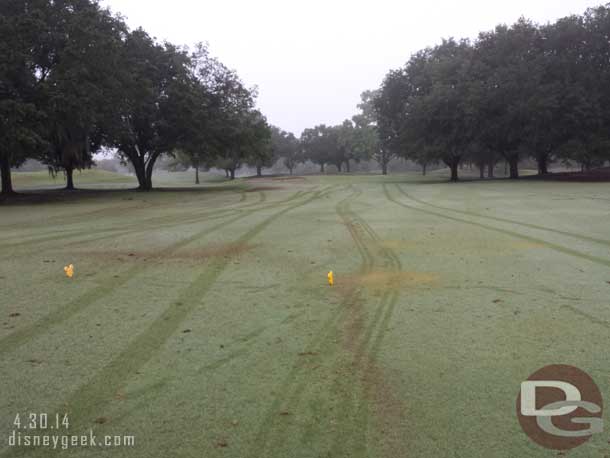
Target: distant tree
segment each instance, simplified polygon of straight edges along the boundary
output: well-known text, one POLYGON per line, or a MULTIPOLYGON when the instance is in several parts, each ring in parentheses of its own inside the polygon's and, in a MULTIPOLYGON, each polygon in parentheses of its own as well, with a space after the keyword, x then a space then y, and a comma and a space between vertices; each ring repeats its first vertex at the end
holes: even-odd
POLYGON ((113 17, 109 11, 101 8, 96 1, 85 0, 67 0, 60 2, 47 2, 45 25, 47 37, 39 55, 40 65, 39 74, 45 75, 40 84, 42 97, 39 101, 47 114, 45 136, 49 144, 43 159, 54 170, 64 169, 67 179, 67 189, 74 189, 73 170, 92 166, 92 154, 101 146, 104 123, 110 110, 109 102, 114 94, 121 90, 117 65, 126 32, 126 25, 118 18, 113 17))
POLYGON ((333 147, 329 134, 330 128, 323 124, 311 128, 305 129, 302 133, 300 139, 301 146, 304 159, 308 160, 320 166, 320 173, 324 173, 326 164, 331 163, 331 151, 333 147))
POLYGON ((6 195, 14 193, 10 168, 19 166, 28 158, 38 157, 38 151, 46 146, 41 134, 45 113, 41 110, 39 102, 40 92, 40 85, 46 77, 41 50, 45 28, 45 19, 47 3, 43 1, 26 3, 21 0, 5 0, 0 3, 0 164, 1 192, 6 195))
POLYGON ((380 130, 378 124, 378 117, 376 99, 380 97, 380 90, 374 91, 364 91, 361 95, 361 102, 358 106, 360 112, 352 117, 355 129, 353 147, 356 157, 360 160, 368 160, 372 159, 379 163, 382 168, 382 173, 387 175, 387 167, 390 161, 395 155, 390 153, 390 149, 382 146, 380 130))
POLYGON ((173 159, 169 164, 169 169, 174 171, 181 170, 187 170, 193 168, 195 172, 195 184, 200 184, 200 178, 199 173, 201 168, 204 163, 199 155, 196 152, 195 154, 187 153, 181 150, 176 150, 172 153, 173 159))
POLYGON ((293 171, 297 164, 302 161, 300 154, 299 143, 294 134, 285 131, 275 126, 271 126, 271 136, 270 143, 272 150, 273 156, 281 159, 291 175, 293 174, 293 171))
POLYGON ((140 28, 127 35, 124 46, 124 56, 120 64, 123 69, 121 76, 123 90, 121 99, 116 101, 117 112, 112 127, 106 135, 106 140, 109 146, 116 148, 121 156, 133 165, 139 185, 139 190, 152 190, 152 175, 155 163, 159 156, 172 151, 179 142, 180 126, 167 121, 184 107, 181 103, 191 81, 189 69, 190 62, 187 53, 168 43, 161 45, 157 43, 140 28))
POLYGON ((254 141, 255 145, 251 148, 251 152, 246 160, 247 164, 256 168, 256 173, 258 177, 262 177, 262 169, 271 167, 277 161, 278 157, 275 153, 272 143, 272 134, 270 126, 265 121, 256 127, 255 137, 254 141))
POLYGON ((235 172, 241 165, 249 160, 249 158, 256 157, 259 151, 268 151, 270 139, 270 131, 265 118, 258 110, 245 110, 247 111, 232 113, 227 120, 227 124, 226 133, 223 139, 224 143, 224 152, 222 156, 229 172, 230 179, 235 179, 235 172))
MULTIPOLYGON (((390 71, 385 78, 378 93, 368 98, 368 102, 373 104, 376 120, 377 131, 379 139, 379 147, 373 156, 381 166, 383 175, 388 174, 388 164, 394 157, 407 155, 402 146, 401 137, 407 114, 406 110, 408 101, 412 94, 412 89, 408 83, 408 76, 403 69, 390 71)), ((367 101, 362 101, 365 106, 367 101)))
POLYGON ((513 27, 499 26, 493 31, 481 34, 478 40, 476 53, 480 69, 478 76, 483 83, 483 89, 479 91, 478 105, 480 109, 480 140, 487 149, 499 153, 509 164, 511 178, 517 178, 519 160, 523 157, 527 128, 538 129, 549 121, 541 115, 534 121, 530 115, 535 105, 546 106, 551 100, 542 100, 541 96, 546 94, 539 91, 539 86, 544 76, 540 59, 541 36, 537 27, 524 19, 520 19, 513 27))
POLYGON ((185 166, 195 168, 196 184, 199 184, 199 170, 201 166, 214 164, 223 153, 223 137, 226 133, 224 121, 225 110, 234 91, 230 88, 240 88, 241 84, 236 74, 210 55, 206 45, 199 43, 190 57, 188 64, 190 77, 186 79, 186 84, 173 85, 173 94, 176 102, 169 105, 170 109, 165 112, 166 124, 174 133, 168 137, 174 140, 177 149, 176 162, 185 166))
POLYGON ((345 169, 348 174, 351 170, 351 162, 359 162, 363 157, 363 148, 358 143, 359 138, 356 128, 351 120, 345 120, 341 125, 335 126, 336 137, 336 142, 339 158, 342 159, 345 165, 345 169))
POLYGON ((413 57, 405 69, 410 81, 411 94, 407 100, 407 108, 401 136, 401 142, 407 157, 424 164, 439 161, 443 162, 450 168, 452 181, 457 181, 459 164, 473 151, 477 130, 475 119, 475 108, 472 103, 472 47, 468 41, 445 40, 442 44, 413 57))

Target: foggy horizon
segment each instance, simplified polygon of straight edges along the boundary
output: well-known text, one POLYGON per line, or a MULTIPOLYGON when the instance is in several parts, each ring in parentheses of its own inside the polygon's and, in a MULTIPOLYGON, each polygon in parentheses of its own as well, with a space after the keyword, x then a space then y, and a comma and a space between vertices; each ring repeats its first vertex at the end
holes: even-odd
POLYGON ((289 5, 276 1, 251 2, 241 1, 230 4, 193 2, 188 0, 175 0, 168 9, 167 3, 141 0, 102 0, 102 4, 123 15, 131 29, 142 27, 157 39, 191 47, 198 42, 208 42, 212 54, 237 72, 247 85, 259 87, 258 105, 270 123, 299 136, 304 129, 319 124, 335 125, 356 114, 361 92, 378 88, 389 70, 402 66, 414 52, 438 43, 444 38, 475 38, 480 32, 490 30, 500 23, 512 24, 522 16, 538 23, 546 23, 571 14, 581 14, 588 8, 602 3, 587 1, 548 1, 529 2, 519 0, 506 4, 494 5, 478 0, 455 3, 401 4, 386 0, 373 3, 340 1, 331 3, 317 0, 304 5, 289 5))

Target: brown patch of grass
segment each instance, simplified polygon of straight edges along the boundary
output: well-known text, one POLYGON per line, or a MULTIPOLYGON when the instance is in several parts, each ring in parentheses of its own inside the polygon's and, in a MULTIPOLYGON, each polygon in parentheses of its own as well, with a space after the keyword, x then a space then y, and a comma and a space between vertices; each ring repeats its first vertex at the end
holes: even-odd
POLYGON ((218 448, 224 448, 228 447, 228 442, 225 440, 220 440, 216 442, 215 447, 218 448))
POLYGON ((199 250, 194 250, 192 252, 196 258, 219 257, 231 257, 239 255, 252 249, 257 245, 240 242, 234 242, 218 245, 212 245, 199 250))
POLYGON ((408 288, 417 286, 435 284, 438 280, 438 275, 433 273, 405 271, 398 272, 390 271, 372 271, 364 274, 348 275, 345 276, 337 275, 335 279, 335 285, 342 287, 347 287, 352 288, 362 286, 374 290, 408 288))
POLYGON ((369 360, 362 378, 366 396, 371 403, 377 430, 382 436, 378 442, 384 456, 393 457, 403 455, 407 445, 409 426, 408 418, 409 410, 404 400, 395 395, 392 384, 388 378, 388 374, 373 361, 369 360))
POLYGON ((129 252, 108 250, 102 251, 95 251, 79 252, 79 254, 88 257, 102 260, 128 262, 150 262, 163 263, 173 261, 202 261, 207 259, 221 257, 228 258, 238 256, 252 249, 258 245, 237 242, 222 244, 214 244, 203 247, 186 250, 185 249, 170 253, 163 253, 148 251, 134 251, 130 250, 129 252))
MULTIPOLYGON (((365 399, 372 410, 376 433, 381 437, 374 439, 380 445, 383 456, 394 457, 404 454, 408 429, 408 407, 395 393, 394 384, 388 377, 388 373, 381 367, 377 363, 375 355, 370 353, 370 348, 362 343, 363 336, 367 333, 367 327, 372 325, 370 314, 364 306, 363 299, 354 286, 350 286, 349 294, 344 302, 350 305, 349 313, 344 322, 343 346, 353 355, 352 359, 341 367, 348 375, 357 374, 354 380, 361 388, 365 399)), ((387 277, 397 279, 403 276, 407 283, 414 284, 436 281, 436 275, 410 272, 371 272, 351 277, 352 281, 358 281, 362 284, 370 282, 378 286, 380 279, 382 285, 386 284, 387 277)), ((378 329, 377 332, 384 333, 386 329, 378 329)))
POLYGON ((317 352, 307 351, 308 352, 304 352, 298 353, 298 356, 318 356, 318 354, 317 352))

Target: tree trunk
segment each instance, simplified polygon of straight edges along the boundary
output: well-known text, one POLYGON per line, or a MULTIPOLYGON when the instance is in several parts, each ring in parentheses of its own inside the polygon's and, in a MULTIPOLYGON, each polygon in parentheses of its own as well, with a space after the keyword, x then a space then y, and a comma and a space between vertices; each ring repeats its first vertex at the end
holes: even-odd
POLYGON ((144 163, 139 157, 138 160, 132 160, 132 165, 133 163, 135 173, 138 181, 138 190, 146 190, 146 173, 144 163))
POLYGON ((200 183, 199 170, 199 166, 197 163, 195 166, 195 182, 198 186, 200 183))
POLYGON ((148 191, 152 190, 152 176, 154 168, 156 161, 160 155, 161 154, 155 154, 150 157, 148 162, 146 165, 146 183, 145 190, 148 191))
POLYGON ((320 163, 320 173, 324 173, 325 169, 325 166, 323 162, 321 165, 320 163))
POLYGON ((494 171, 495 165, 493 162, 489 162, 491 163, 488 163, 488 178, 494 178, 494 171))
POLYGON ((69 191, 75 190, 74 184, 73 177, 74 168, 71 166, 67 166, 65 169, 67 182, 65 190, 71 190, 69 191))
POLYGON ((230 177, 230 174, 229 169, 225 169, 225 177, 228 178, 230 177))
POLYGON ((518 168, 518 164, 519 160, 518 157, 511 157, 508 162, 509 162, 510 176, 511 179, 517 179, 519 176, 518 168))
POLYGON ((427 165, 425 162, 422 166, 422 175, 425 176, 426 176, 427 170, 427 165))
POLYGON ((338 170, 339 173, 343 172, 342 171, 342 165, 341 163, 337 163, 336 166, 338 170))
POLYGON ((455 161, 450 164, 451 174, 451 181, 453 182, 457 182, 458 180, 458 173, 459 161, 455 161))
POLYGON ((346 172, 349 173, 350 173, 350 161, 348 158, 345 162, 346 166, 346 172))
POLYGON ((257 166, 257 176, 260 177, 262 176, 262 166, 258 165, 257 166))
POLYGON ((480 179, 484 179, 485 177, 485 166, 483 163, 479 164, 480 178, 480 179))
POLYGON ((231 168, 230 170, 229 168, 230 174, 230 179, 233 180, 235 179, 235 168, 231 168))
POLYGON ((538 170, 538 174, 540 175, 544 175, 548 174, 548 156, 545 154, 542 155, 537 157, 538 170))
POLYGON ((292 175, 293 175, 293 168, 291 167, 289 167, 289 174, 292 175))
POLYGON ((382 175, 387 175, 388 173, 388 165, 386 161, 382 161, 381 165, 382 167, 382 175))
POLYGON ((508 161, 505 160, 504 165, 505 166, 504 169, 504 176, 507 176, 508 174, 508 161))
POLYGON ((2 188, 1 193, 4 195, 13 194, 14 192, 12 185, 12 178, 11 174, 10 161, 7 156, 2 155, 0 158, 1 180, 2 184, 2 188))

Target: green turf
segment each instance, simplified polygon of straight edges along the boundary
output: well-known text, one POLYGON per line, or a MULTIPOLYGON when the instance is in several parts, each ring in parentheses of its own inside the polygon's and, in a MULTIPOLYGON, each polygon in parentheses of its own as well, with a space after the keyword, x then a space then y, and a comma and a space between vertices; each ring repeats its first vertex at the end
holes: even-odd
MULTIPOLYGON (((610 185, 604 184, 493 181, 450 184, 434 173, 430 176, 360 176, 243 180, 233 183, 207 183, 198 188, 148 193, 116 190, 48 201, 0 206, 0 370, 3 390, 0 399, 0 457, 54 455, 48 452, 5 447, 15 413, 68 411, 73 434, 93 428, 97 434, 134 434, 137 447, 106 450, 76 448, 60 452, 58 456, 179 457, 545 457, 557 455, 534 446, 520 430, 514 411, 520 382, 540 367, 553 363, 573 364, 590 373, 609 400, 610 262, 610 185), (63 265, 75 264, 75 278, 65 278, 63 265), (335 287, 326 285, 326 273, 335 271, 335 287)), ((602 457, 610 452, 608 431, 568 454, 572 457, 602 457)), ((186 186, 187 176, 160 176, 161 185, 186 186)), ((89 187, 121 186, 91 177, 89 187)))
MULTIPOLYGON (((97 169, 89 169, 91 170, 74 171, 74 180, 77 187, 82 187, 86 188, 92 184, 96 185, 103 188, 117 186, 115 185, 137 186, 137 180, 133 177, 129 176, 97 169)), ((58 188, 65 187, 66 183, 66 179, 64 174, 60 173, 53 175, 46 171, 30 172, 21 172, 17 171, 12 173, 13 185, 17 191, 22 190, 52 188, 58 188)))

